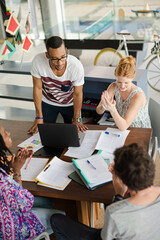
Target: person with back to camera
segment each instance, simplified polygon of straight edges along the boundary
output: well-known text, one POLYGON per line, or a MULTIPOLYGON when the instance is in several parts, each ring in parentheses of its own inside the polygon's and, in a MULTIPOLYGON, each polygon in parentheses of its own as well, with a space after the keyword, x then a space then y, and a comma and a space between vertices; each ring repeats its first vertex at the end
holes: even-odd
POLYGON ((29 240, 37 236, 46 230, 47 230, 49 234, 53 232, 50 223, 49 218, 55 211, 52 207, 49 199, 40 197, 36 200, 37 208, 35 204, 33 205, 34 200, 34 196, 26 189, 22 188, 21 173, 21 169, 25 162, 28 157, 32 156, 33 151, 27 148, 19 149, 16 155, 13 155, 9 149, 12 145, 12 141, 9 132, 4 129, 2 125, 0 125, 0 239, 11 240, 22 240, 27 239, 29 240), (10 162, 5 152, 9 152, 11 154, 11 158, 10 162), (47 204, 48 209, 43 205, 47 204), (11 174, 13 173, 13 179, 11 174), (41 204, 44 203, 41 208, 41 204))
POLYGON ((115 239, 120 240, 159 240, 159 236, 160 230, 159 231, 160 219, 160 187, 153 186, 153 184, 155 173, 155 166, 153 161, 147 152, 143 148, 135 143, 125 146, 124 146, 114 151, 114 163, 108 167, 112 173, 113 181, 113 186, 116 194, 113 198, 113 204, 107 206, 104 218, 104 225, 102 229, 97 229, 89 227, 72 219, 67 216, 64 216, 60 214, 56 214, 51 217, 51 224, 57 240, 102 240, 111 240, 115 239), (130 197, 124 199, 124 195, 128 189, 130 192, 130 197))
POLYGON ((99 104, 96 109, 98 114, 103 114, 107 110, 109 111, 117 126, 119 130, 123 131, 130 127, 134 127, 151 128, 151 126, 148 111, 148 104, 144 93, 141 88, 136 86, 133 82, 134 77, 136 72, 135 70, 136 66, 136 59, 131 56, 121 59, 118 65, 115 70, 116 81, 109 85, 108 89, 102 93, 101 100, 99 104))
POLYGON ((47 52, 38 54, 33 60, 32 65, 31 73, 33 78, 33 96, 36 112, 36 117, 33 125, 28 131, 28 133, 36 133, 38 130, 38 124, 45 122, 51 123, 55 123, 59 112, 61 114, 65 123, 72 123, 77 125, 78 130, 83 132, 88 128, 79 121, 82 104, 83 94, 84 74, 84 70, 82 65, 80 61, 75 57, 67 54, 67 50, 64 42, 61 38, 57 36, 53 36, 46 41, 47 52))

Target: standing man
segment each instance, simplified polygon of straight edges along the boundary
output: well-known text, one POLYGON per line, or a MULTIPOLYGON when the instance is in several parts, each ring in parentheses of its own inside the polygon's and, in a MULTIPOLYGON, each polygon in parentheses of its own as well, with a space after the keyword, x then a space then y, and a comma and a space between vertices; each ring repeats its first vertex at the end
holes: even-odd
POLYGON ((84 74, 84 70, 82 65, 79 60, 75 57, 67 54, 67 50, 65 47, 64 41, 58 36, 53 36, 47 40, 46 44, 47 52, 38 54, 34 59, 32 63, 32 67, 31 72, 33 79, 33 96, 36 112, 36 117, 33 125, 28 131, 28 133, 36 133, 38 130, 38 123, 49 122, 55 123, 59 112, 61 114, 65 123, 72 123, 77 125, 79 131, 84 131, 88 128, 77 120, 79 120, 82 104, 83 94, 84 74))

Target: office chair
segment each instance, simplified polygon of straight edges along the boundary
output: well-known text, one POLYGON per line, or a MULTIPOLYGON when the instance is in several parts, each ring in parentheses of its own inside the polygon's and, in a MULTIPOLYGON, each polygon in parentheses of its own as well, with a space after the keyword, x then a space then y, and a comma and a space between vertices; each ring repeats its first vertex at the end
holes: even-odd
POLYGON ((151 156, 154 162, 155 162, 158 149, 158 138, 156 137, 155 136, 153 146, 152 147, 151 156))
POLYGON ((158 147, 160 147, 160 121, 159 123, 160 115, 160 104, 152 99, 151 97, 149 100, 149 106, 148 104, 149 110, 149 114, 151 122, 152 130, 153 128, 152 139, 152 144, 154 140, 154 137, 157 137, 158 143, 158 147))

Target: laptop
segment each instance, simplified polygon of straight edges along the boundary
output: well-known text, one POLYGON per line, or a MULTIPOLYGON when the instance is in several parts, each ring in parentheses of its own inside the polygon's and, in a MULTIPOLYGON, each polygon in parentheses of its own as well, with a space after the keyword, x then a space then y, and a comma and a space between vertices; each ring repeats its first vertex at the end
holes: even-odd
POLYGON ((79 132, 78 134, 78 130, 76 125, 74 124, 54 123, 45 123, 43 124, 38 124, 38 128, 41 140, 41 142, 44 147, 39 150, 35 152, 34 156, 39 156, 48 157, 55 156, 60 157, 65 147, 79 147, 81 144, 83 140, 84 136, 85 133, 79 132))

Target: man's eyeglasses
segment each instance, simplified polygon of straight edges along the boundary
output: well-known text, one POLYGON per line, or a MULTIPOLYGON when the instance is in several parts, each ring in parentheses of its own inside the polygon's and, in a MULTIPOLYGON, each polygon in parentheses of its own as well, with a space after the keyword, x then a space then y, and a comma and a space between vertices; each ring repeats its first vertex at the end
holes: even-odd
POLYGON ((67 55, 64 56, 60 58, 48 58, 54 63, 59 63, 59 61, 65 62, 67 58, 67 55))

